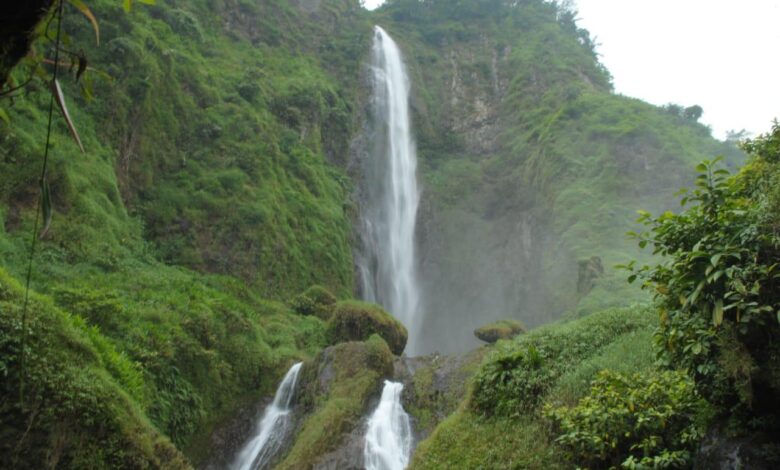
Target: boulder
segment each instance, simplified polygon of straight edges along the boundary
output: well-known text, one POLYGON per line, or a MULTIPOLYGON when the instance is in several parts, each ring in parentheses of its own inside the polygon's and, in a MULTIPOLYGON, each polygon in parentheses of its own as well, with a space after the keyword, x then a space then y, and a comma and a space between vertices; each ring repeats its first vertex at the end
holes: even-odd
POLYGON ((523 333, 527 332, 526 327, 520 322, 516 320, 505 319, 489 324, 483 326, 475 330, 474 333, 477 338, 488 343, 494 343, 500 339, 509 339, 523 333))
POLYGON ((404 350, 408 336, 407 330, 401 323, 377 305, 351 300, 337 303, 334 308, 327 327, 327 334, 330 344, 334 344, 351 341, 363 341, 368 339, 371 335, 376 334, 385 340, 393 354, 400 355, 404 350))

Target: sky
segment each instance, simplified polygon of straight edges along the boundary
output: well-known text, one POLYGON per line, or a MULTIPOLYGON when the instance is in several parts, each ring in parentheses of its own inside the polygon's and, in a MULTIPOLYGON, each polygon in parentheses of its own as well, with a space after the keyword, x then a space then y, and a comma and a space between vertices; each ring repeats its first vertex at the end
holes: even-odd
MULTIPOLYGON (((616 92, 658 105, 673 103, 685 106, 700 105, 705 112, 700 121, 712 127, 715 137, 724 138, 726 131, 745 129, 754 135, 769 131, 773 119, 780 117, 780 0, 575 0, 579 26, 588 29, 595 40, 601 61, 612 74, 616 92)), ((366 8, 374 8, 384 0, 365 0, 366 8)))

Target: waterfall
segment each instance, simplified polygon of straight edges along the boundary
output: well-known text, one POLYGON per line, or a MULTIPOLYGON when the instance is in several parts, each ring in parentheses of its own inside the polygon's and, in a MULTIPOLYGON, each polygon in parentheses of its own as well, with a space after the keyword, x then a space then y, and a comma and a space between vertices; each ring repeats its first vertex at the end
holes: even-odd
POLYGON ((289 430, 291 405, 297 379, 302 363, 299 362, 292 366, 287 373, 278 388, 273 401, 265 410, 262 417, 256 427, 255 435, 247 442, 239 453, 231 469, 236 470, 257 470, 265 468, 280 448, 289 430))
POLYGON ((410 85, 398 46, 382 28, 375 26, 372 54, 373 88, 373 149, 370 162, 366 162, 366 202, 361 211, 364 252, 358 258, 358 268, 362 282, 363 298, 368 301, 379 303, 406 325, 410 335, 407 350, 410 354, 414 350, 418 319, 416 318, 420 296, 417 281, 414 237, 417 211, 420 197, 416 177, 416 148, 411 134, 409 108, 410 85))
POLYGON ((404 410, 400 401, 403 384, 394 382, 386 381, 379 405, 369 419, 364 448, 364 458, 366 470, 404 470, 408 464, 411 451, 413 438, 408 414, 404 410))

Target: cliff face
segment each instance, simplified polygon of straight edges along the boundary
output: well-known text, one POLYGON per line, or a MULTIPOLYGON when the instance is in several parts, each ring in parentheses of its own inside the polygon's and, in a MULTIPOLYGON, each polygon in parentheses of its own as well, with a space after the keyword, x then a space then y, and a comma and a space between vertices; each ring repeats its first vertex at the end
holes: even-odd
POLYGON ((412 74, 414 117, 420 153, 423 196, 418 225, 425 299, 423 337, 429 338, 428 352, 463 350, 476 345, 470 331, 486 322, 512 317, 534 326, 566 314, 582 314, 640 299, 642 294, 628 286, 612 266, 643 256, 623 234, 632 228, 636 209, 661 210, 671 206, 673 192, 690 182, 694 164, 701 159, 720 154, 732 162, 741 158, 737 149, 713 140, 704 126, 665 109, 613 94, 608 72, 598 63, 589 34, 575 25, 572 12, 541 1, 507 2, 485 0, 466 4, 454 1, 394 2, 379 11, 375 19, 400 41, 412 74), (603 269, 580 279, 579 262, 597 258, 603 269))
MULTIPOLYGON (((373 23, 382 24, 402 47, 410 71, 423 196, 418 225, 426 349, 444 352, 469 349, 474 328, 496 319, 517 318, 532 327, 569 312, 581 314, 639 297, 611 266, 639 255, 625 236, 637 209, 665 209, 697 160, 721 153, 737 160, 734 150, 713 140, 703 126, 669 110, 611 94, 608 74, 599 66, 587 33, 576 28, 570 13, 540 0, 396 0, 374 13, 363 11, 356 0, 165 0, 153 6, 138 5, 127 15, 116 0, 89 0, 102 29, 100 48, 83 16, 68 6, 64 24, 74 50, 84 49, 97 72, 62 80, 70 111, 88 152, 81 154, 58 119, 55 129, 48 177, 54 212, 51 227, 39 245, 31 283, 41 299, 31 311, 31 338, 57 337, 43 326, 53 317, 73 339, 67 349, 74 357, 63 381, 69 384, 95 383, 122 399, 104 410, 117 424, 99 435, 91 427, 89 414, 71 416, 75 436, 89 436, 91 446, 119 456, 136 445, 138 464, 173 458, 187 466, 173 445, 200 461, 207 428, 244 403, 271 391, 290 361, 310 357, 325 346, 324 326, 317 318, 294 316, 281 301, 318 282, 345 298, 354 292, 353 259, 361 151, 370 88, 364 79, 373 23), (165 456, 146 451, 158 440, 165 456), (84 373, 81 360, 100 380, 84 373)), ((44 81, 34 81, 30 94, 0 104, 12 123, 0 122, 0 272, 6 284, 24 275, 35 212, 48 102, 44 81)), ((17 393, 21 289, 16 289, 2 311, 2 361, 12 373, 2 385, 9 396, 17 393)), ((40 409, 85 409, 102 395, 91 389, 61 397, 63 402, 40 401, 40 409)), ((62 362, 63 345, 31 342, 31 368, 62 362)), ((37 459, 64 433, 42 423, 26 446, 37 459)), ((9 434, 23 435, 30 412, 7 403, 9 434)), ((99 466, 101 455, 63 453, 62 467, 99 466)), ((45 381, 49 369, 33 369, 29 390, 46 391, 61 386, 45 381)), ((5 446, 0 452, 28 452, 26 447, 5 446)))

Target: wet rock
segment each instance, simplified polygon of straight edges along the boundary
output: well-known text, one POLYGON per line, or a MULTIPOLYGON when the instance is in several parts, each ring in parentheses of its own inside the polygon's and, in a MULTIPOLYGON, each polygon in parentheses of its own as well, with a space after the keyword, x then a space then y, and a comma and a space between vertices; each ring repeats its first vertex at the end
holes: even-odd
POLYGON ((780 444, 777 439, 765 434, 758 433, 746 436, 736 437, 730 435, 721 428, 712 428, 701 442, 695 458, 694 470, 767 470, 780 468, 780 444))

